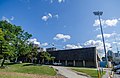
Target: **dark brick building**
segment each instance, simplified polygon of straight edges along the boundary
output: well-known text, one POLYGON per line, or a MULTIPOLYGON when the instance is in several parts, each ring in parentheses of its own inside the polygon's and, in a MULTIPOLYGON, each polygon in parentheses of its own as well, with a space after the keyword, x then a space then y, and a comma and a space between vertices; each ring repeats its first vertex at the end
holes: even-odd
POLYGON ((90 47, 88 48, 84 48, 76 49, 62 50, 52 51, 48 51, 51 55, 52 56, 56 57, 55 58, 54 62, 61 63, 63 64, 61 65, 69 66, 73 66, 88 67, 96 67, 97 65, 97 61, 99 61, 100 60, 97 54, 97 52, 96 47, 90 47))

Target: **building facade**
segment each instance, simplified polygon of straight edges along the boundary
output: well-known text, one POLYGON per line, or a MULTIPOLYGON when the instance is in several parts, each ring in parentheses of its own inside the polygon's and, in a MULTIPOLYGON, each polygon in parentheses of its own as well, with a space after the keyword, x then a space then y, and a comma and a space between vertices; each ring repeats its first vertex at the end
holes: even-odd
POLYGON ((56 51, 58 50, 54 47, 50 48, 46 48, 46 50, 47 52, 52 51, 56 51))
POLYGON ((55 58, 54 62, 60 63, 65 66, 72 66, 87 67, 97 67, 97 61, 99 61, 100 60, 97 54, 97 52, 96 47, 91 47, 87 48, 83 48, 77 49, 61 50, 53 51, 48 51, 51 55, 52 56, 56 57, 55 58))

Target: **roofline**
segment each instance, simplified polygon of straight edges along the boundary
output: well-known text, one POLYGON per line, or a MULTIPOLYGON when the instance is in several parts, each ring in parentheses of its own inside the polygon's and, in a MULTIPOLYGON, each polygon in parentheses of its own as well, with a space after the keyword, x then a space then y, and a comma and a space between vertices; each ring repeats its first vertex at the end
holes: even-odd
MULTIPOLYGON (((96 47, 84 47, 86 48, 82 48, 70 49, 58 50, 55 51, 63 51, 74 50, 80 50, 84 49, 95 48, 96 50, 96 47)), ((52 51, 47 51, 50 52, 54 52, 52 51)))

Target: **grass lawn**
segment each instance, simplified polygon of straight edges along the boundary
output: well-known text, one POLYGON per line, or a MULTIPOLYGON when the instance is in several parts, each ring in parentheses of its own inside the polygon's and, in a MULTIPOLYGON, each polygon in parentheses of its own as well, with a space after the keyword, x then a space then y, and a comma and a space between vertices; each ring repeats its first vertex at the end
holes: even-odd
MULTIPOLYGON (((6 64, 7 67, 4 69, 0 69, 0 73, 3 72, 14 72, 19 73, 32 74, 42 75, 55 76, 56 75, 56 71, 54 69, 47 66, 37 65, 33 65, 29 63, 24 63, 22 64, 6 64)), ((5 74, 4 75, 0 74, 0 78, 32 78, 30 77, 25 77, 23 76, 17 77, 17 75, 13 75, 5 74)))
MULTIPOLYGON (((98 75, 97 70, 96 70, 93 68, 72 68, 72 70, 76 70, 74 71, 85 73, 93 78, 98 78, 98 75)), ((104 71, 102 75, 106 74, 105 73, 104 71)))

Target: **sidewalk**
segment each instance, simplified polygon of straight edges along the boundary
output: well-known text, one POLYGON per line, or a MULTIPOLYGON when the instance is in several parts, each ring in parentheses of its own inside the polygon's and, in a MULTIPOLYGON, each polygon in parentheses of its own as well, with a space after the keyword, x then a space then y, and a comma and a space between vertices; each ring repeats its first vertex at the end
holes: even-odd
POLYGON ((76 73, 71 70, 68 69, 68 68, 60 66, 52 66, 53 68, 58 70, 58 73, 68 78, 89 78, 87 76, 79 74, 76 73))
POLYGON ((104 71, 106 71, 105 76, 104 74, 102 78, 112 78, 113 74, 111 71, 111 68, 104 68, 104 71))

